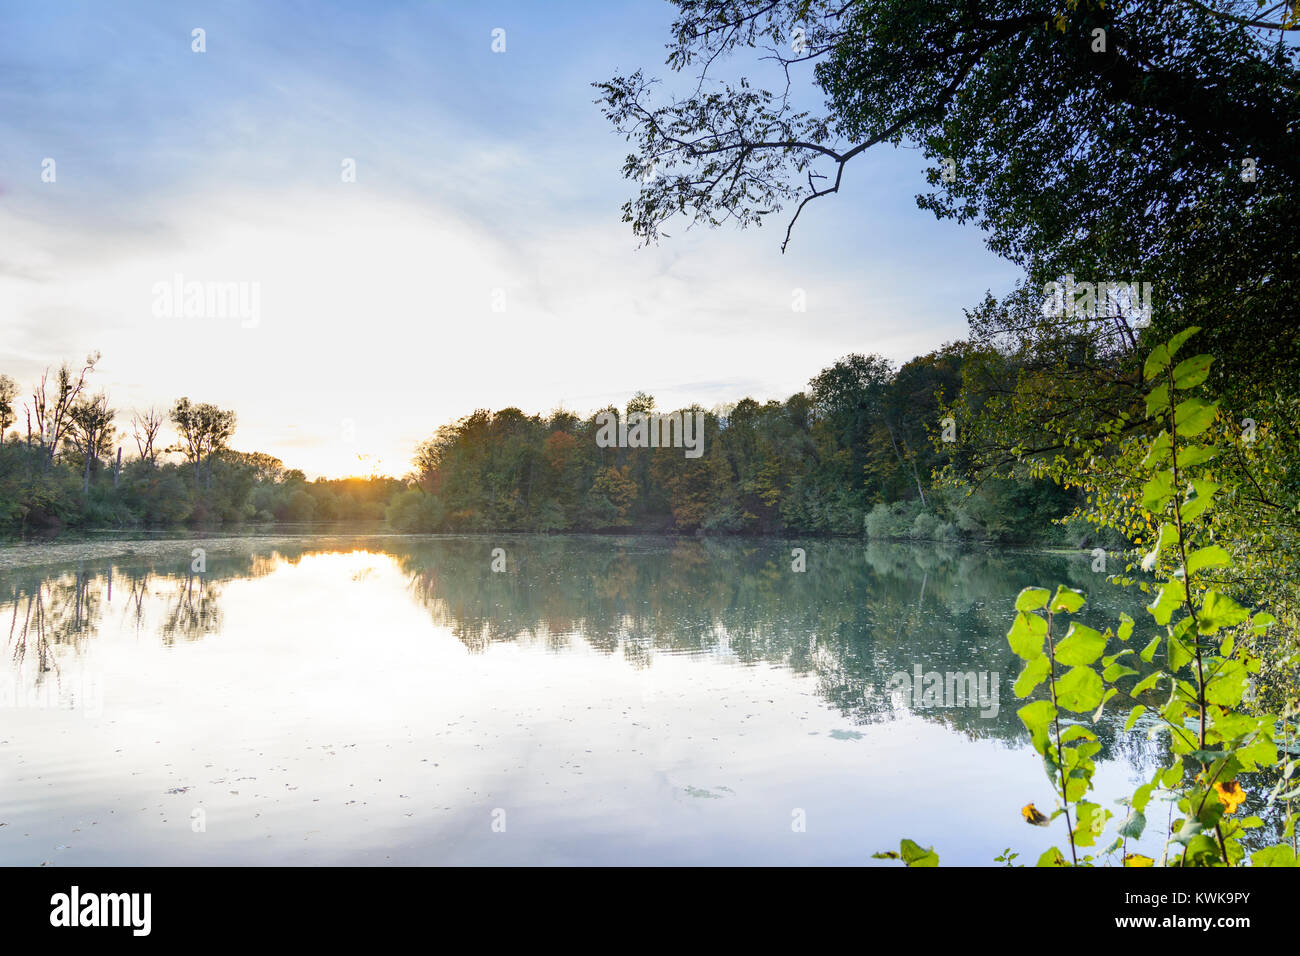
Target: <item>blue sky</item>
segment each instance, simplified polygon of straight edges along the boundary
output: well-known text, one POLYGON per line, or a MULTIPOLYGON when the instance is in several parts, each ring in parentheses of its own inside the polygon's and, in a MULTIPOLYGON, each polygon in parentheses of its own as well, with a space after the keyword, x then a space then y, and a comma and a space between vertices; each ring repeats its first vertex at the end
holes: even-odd
POLYGON ((639 249, 619 210, 633 188, 620 174, 628 147, 601 116, 590 83, 640 68, 682 90, 691 82, 662 66, 673 7, 657 2, 466 4, 429 0, 386 4, 278 2, 5 4, 0 59, 0 366, 26 390, 44 366, 102 350, 96 381, 120 413, 187 395, 238 411, 237 448, 268 451, 313 474, 406 470, 413 445, 443 423, 480 407, 588 411, 645 389, 663 406, 785 397, 842 354, 877 351, 899 362, 966 333, 962 309, 1014 283, 1017 270, 987 252, 977 229, 938 222, 913 202, 925 183, 919 150, 878 148, 848 167, 842 193, 808 207, 785 256, 778 249, 784 224, 746 231, 678 228, 658 247, 639 249), (157 286, 180 274, 187 281, 257 284, 259 319, 157 316, 157 286), (192 29, 206 30, 206 53, 191 52, 192 29), (491 30, 506 30, 506 52, 493 54, 491 30), (342 160, 356 160, 356 182, 341 181, 342 160), (795 288, 806 291, 807 312, 790 310, 795 288), (41 181, 44 159, 55 160, 55 182, 41 181))

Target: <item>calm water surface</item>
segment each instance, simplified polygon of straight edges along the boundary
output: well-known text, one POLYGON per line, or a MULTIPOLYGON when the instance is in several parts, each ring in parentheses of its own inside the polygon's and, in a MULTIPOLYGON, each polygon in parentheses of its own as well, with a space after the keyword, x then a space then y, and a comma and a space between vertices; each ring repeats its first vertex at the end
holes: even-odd
MULTIPOLYGON (((1088 622, 1104 628, 1135 601, 1090 571, 1089 558, 831 542, 677 541, 653 538, 364 536, 116 542, 0 550, 0 864, 863 864, 905 835, 936 848, 945 864, 988 864, 1007 846, 1029 863, 1063 834, 1025 825, 1018 810, 1029 801, 1050 812, 1054 798, 1017 717, 1011 686, 1021 668, 1004 641, 1012 598, 1025 585, 1067 583, 1089 592, 1088 622), (921 672, 974 674, 987 682, 984 698, 941 707, 889 688, 891 676, 921 672), (806 549, 806 572, 792 571, 793 547, 806 549), (505 571, 493 572, 493 548, 504 548, 505 571), (204 548, 204 571, 194 572, 196 546, 204 548)), ((1104 806, 1149 775, 1157 744, 1116 740, 1114 719, 1102 718, 1098 784, 1104 806)))

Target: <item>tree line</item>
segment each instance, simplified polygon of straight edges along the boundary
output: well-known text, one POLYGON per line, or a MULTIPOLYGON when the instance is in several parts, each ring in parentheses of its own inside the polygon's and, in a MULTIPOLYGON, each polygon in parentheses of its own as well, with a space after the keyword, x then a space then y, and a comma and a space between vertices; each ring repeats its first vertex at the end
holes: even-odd
POLYGON ((960 392, 970 344, 956 343, 896 366, 878 355, 849 354, 812 377, 808 388, 782 401, 749 399, 707 410, 696 405, 667 413, 675 417, 703 417, 703 450, 696 458, 675 447, 621 447, 597 440, 611 412, 634 432, 639 417, 660 414, 653 397, 639 391, 622 410, 610 406, 584 418, 565 410, 530 415, 517 408, 478 411, 440 429, 416 450, 414 483, 395 500, 388 514, 395 528, 423 531, 543 531, 853 535, 932 539, 1054 540, 1079 545, 1099 537, 1089 525, 1054 525, 1080 502, 1076 494, 1027 472, 993 477, 976 485, 963 481, 964 467, 956 440, 944 442, 945 397, 960 392))
POLYGON ((0 416, 7 434, 0 446, 0 529, 16 532, 73 527, 215 526, 254 521, 386 520, 395 530, 423 532, 618 532, 847 535, 931 539, 1053 540, 1079 545, 1098 537, 1086 525, 1052 525, 1078 504, 1078 497, 1047 480, 1027 474, 994 477, 976 484, 964 484, 960 443, 942 441, 945 396, 960 393, 971 356, 970 343, 956 343, 896 367, 881 356, 850 354, 815 375, 806 389, 782 401, 745 399, 727 406, 677 410, 704 420, 702 447, 688 455, 679 447, 618 447, 599 440, 604 413, 614 412, 624 422, 658 414, 653 397, 639 391, 622 410, 609 406, 584 418, 565 410, 529 415, 516 408, 476 412, 440 428, 418 448, 408 477, 309 481, 268 453, 238 451, 230 445, 238 422, 233 411, 181 397, 165 412, 153 407, 121 416, 102 390, 92 393, 89 384, 99 356, 46 372, 21 401, 12 378, 0 376, 0 416), (159 436, 170 423, 178 440, 162 447, 159 436))
POLYGON ((182 397, 166 411, 154 407, 130 412, 125 430, 118 428, 122 417, 102 389, 91 393, 91 378, 100 357, 96 352, 79 365, 62 364, 57 370, 46 370, 25 397, 10 376, 0 374, 0 533, 21 534, 55 531, 66 528, 156 528, 178 526, 213 527, 252 522, 382 521, 387 503, 405 484, 393 478, 307 479, 300 469, 286 469, 280 459, 262 452, 240 452, 229 445, 238 423, 234 411, 182 397), (170 423, 178 439, 171 445, 159 444, 163 425, 170 423))

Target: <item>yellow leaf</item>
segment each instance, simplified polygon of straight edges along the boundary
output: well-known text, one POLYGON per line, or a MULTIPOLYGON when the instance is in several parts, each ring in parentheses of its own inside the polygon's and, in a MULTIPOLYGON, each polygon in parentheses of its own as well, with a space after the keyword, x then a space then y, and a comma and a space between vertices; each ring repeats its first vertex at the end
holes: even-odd
POLYGON ((1022 815, 1027 823, 1038 826, 1047 826, 1049 822, 1047 817, 1037 810, 1032 802, 1021 809, 1022 815))
POLYGON ((1239 805, 1245 801, 1246 795, 1244 791, 1236 781, 1231 781, 1227 783, 1215 783, 1214 788, 1220 801, 1226 808, 1225 813, 1230 814, 1234 813, 1239 805))

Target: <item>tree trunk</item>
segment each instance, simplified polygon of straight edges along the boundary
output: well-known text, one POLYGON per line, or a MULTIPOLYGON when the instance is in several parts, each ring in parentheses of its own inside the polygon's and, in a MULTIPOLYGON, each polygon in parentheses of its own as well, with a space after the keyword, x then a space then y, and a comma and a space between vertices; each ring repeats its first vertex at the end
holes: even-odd
MULTIPOLYGON (((899 460, 900 464, 906 467, 907 463, 903 457, 895 440, 892 427, 887 418, 881 420, 883 420, 888 430, 893 448, 899 460)), ((911 464, 915 480, 923 507, 928 509, 928 504, 926 500, 921 482, 914 461, 911 464)))
POLYGON ((925 497, 922 485, 916 465, 915 459, 914 457, 911 461, 912 468, 914 476, 923 505, 928 509, 928 504, 925 497))

